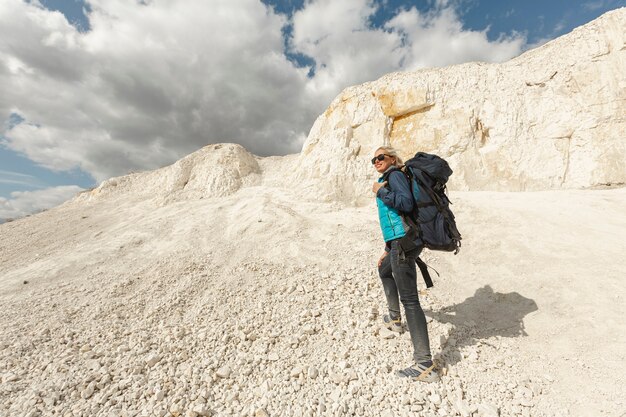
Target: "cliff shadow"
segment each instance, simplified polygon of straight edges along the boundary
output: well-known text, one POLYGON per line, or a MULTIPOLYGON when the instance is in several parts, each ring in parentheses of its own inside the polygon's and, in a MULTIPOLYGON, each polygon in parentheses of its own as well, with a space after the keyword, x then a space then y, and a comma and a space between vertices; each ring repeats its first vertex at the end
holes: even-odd
POLYGON ((453 327, 449 335, 442 340, 442 347, 441 356, 447 364, 455 364, 462 360, 461 347, 473 345, 482 340, 497 336, 505 338, 510 338, 527 336, 523 322, 524 316, 539 309, 534 300, 525 297, 516 292, 506 293, 494 292, 492 288, 488 285, 476 290, 475 294, 461 303, 442 308, 438 311, 425 311, 426 315, 441 323, 451 323, 453 327))

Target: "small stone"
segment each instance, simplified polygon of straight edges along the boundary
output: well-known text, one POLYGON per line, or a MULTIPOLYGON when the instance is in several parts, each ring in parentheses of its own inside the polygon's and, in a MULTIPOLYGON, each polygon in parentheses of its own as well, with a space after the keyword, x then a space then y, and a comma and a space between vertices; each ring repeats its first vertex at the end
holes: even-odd
POLYGON ((533 393, 531 389, 527 387, 520 387, 518 391, 516 396, 529 399, 533 398, 533 393))
POLYGON ((199 404, 198 404, 194 406, 192 410, 193 412, 200 416, 209 416, 211 415, 211 411, 203 405, 199 404))
POLYGON ((13 382, 18 380, 19 378, 18 376, 12 373, 9 373, 5 375, 3 379, 5 383, 8 382, 13 382))
POLYGON ((457 400, 453 402, 453 406, 456 411, 463 417, 470 417, 471 415, 470 408, 466 402, 461 399, 457 399, 457 400))
POLYGON ((330 398, 334 403, 338 403, 341 398, 341 389, 337 388, 330 394, 330 398))
POLYGON ((301 367, 297 366, 293 368, 290 373, 291 377, 298 377, 303 371, 301 367))
POLYGON ((216 375, 220 378, 227 378, 230 376, 231 372, 230 368, 227 366, 223 366, 217 370, 216 375))
POLYGON ((264 410, 264 409, 260 408, 256 410, 254 415, 256 416, 254 417, 269 417, 268 413, 264 410))
POLYGON ((389 409, 384 409, 380 414, 381 417, 394 417, 394 415, 393 411, 389 409))
POLYGON ((491 404, 486 403, 482 403, 478 405, 477 410, 479 416, 482 417, 499 417, 499 411, 497 407, 491 404))
POLYGON ((332 373, 328 376, 330 376, 332 381, 336 384, 338 385, 342 383, 344 380, 343 375, 339 373, 332 373))
POLYGON ((101 367, 99 361, 95 359, 91 360, 88 360, 86 364, 87 368, 93 371, 98 371, 100 368, 101 367))
POLYGON ((522 399, 520 399, 519 404, 520 405, 524 407, 532 407, 533 405, 532 401, 530 399, 524 398, 522 399))
POLYGON ((253 390, 256 395, 261 398, 266 398, 266 394, 269 392, 270 388, 269 382, 266 380, 256 388, 253 390))
POLYGON ((308 377, 312 379, 316 379, 319 374, 319 372, 317 368, 310 366, 308 370, 308 377))
POLYGON ((396 333, 393 332, 386 328, 380 328, 379 331, 379 336, 383 339, 391 339, 396 337, 396 333))
POLYGON ((279 359, 278 354, 274 352, 270 352, 267 358, 270 361, 278 361, 279 359))
POLYGON ((432 404, 436 405, 440 405, 442 401, 441 397, 439 394, 435 393, 428 397, 428 399, 432 404))
POLYGON ((182 407, 180 403, 178 401, 171 406, 169 410, 171 414, 175 417, 179 416, 180 415, 182 411, 182 407))
POLYGON ((87 387, 86 389, 81 392, 81 397, 84 399, 88 399, 93 395, 95 388, 95 382, 91 382, 87 387))
POLYGON ((146 363, 148 367, 151 367, 157 364, 161 359, 159 355, 157 354, 152 354, 154 355, 150 355, 146 360, 146 363))

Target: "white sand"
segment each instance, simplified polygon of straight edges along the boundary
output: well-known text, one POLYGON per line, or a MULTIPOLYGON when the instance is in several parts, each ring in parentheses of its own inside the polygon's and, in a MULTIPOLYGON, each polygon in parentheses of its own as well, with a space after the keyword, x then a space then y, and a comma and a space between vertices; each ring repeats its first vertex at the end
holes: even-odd
POLYGON ((498 415, 547 416, 621 416, 626 410, 625 359, 626 189, 535 192, 529 193, 451 192, 463 241, 460 255, 427 253, 424 258, 442 274, 421 300, 429 318, 433 352, 444 363, 447 373, 438 384, 422 384, 397 379, 391 371, 410 364, 411 350, 408 334, 385 340, 379 333, 380 314, 384 311, 383 296, 374 266, 382 247, 374 204, 354 209, 300 199, 297 187, 281 188, 282 178, 293 166, 293 157, 259 159, 261 173, 233 194, 215 198, 186 197, 180 188, 173 199, 120 190, 82 198, 37 215, 0 226, 0 415, 126 416, 137 415, 310 415, 498 415))

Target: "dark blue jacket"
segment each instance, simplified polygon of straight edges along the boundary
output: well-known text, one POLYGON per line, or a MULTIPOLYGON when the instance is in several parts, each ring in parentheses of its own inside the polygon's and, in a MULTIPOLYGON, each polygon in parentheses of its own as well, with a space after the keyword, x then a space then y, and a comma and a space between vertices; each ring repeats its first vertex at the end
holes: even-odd
MULTIPOLYGON (((410 185, 405 175, 400 170, 394 170, 387 176, 388 185, 379 189, 376 196, 380 224, 385 242, 400 238, 406 235, 408 230, 408 226, 403 219, 401 214, 412 212, 414 203, 410 188, 410 185)), ((379 178, 378 182, 383 182, 385 175, 379 178)))

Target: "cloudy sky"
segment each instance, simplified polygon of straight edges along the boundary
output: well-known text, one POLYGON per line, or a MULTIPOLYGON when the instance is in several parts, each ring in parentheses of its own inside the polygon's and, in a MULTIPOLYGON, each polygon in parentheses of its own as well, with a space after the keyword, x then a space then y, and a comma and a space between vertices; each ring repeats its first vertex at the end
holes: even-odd
POLYGON ((314 119, 344 87, 372 80, 390 72, 476 61, 502 62, 588 22, 607 11, 626 5, 626 0, 419 0, 0 0, 0 219, 15 218, 55 205, 71 197, 80 189, 92 187, 109 177, 165 166, 209 143, 234 142, 261 156, 299 152, 314 119))

